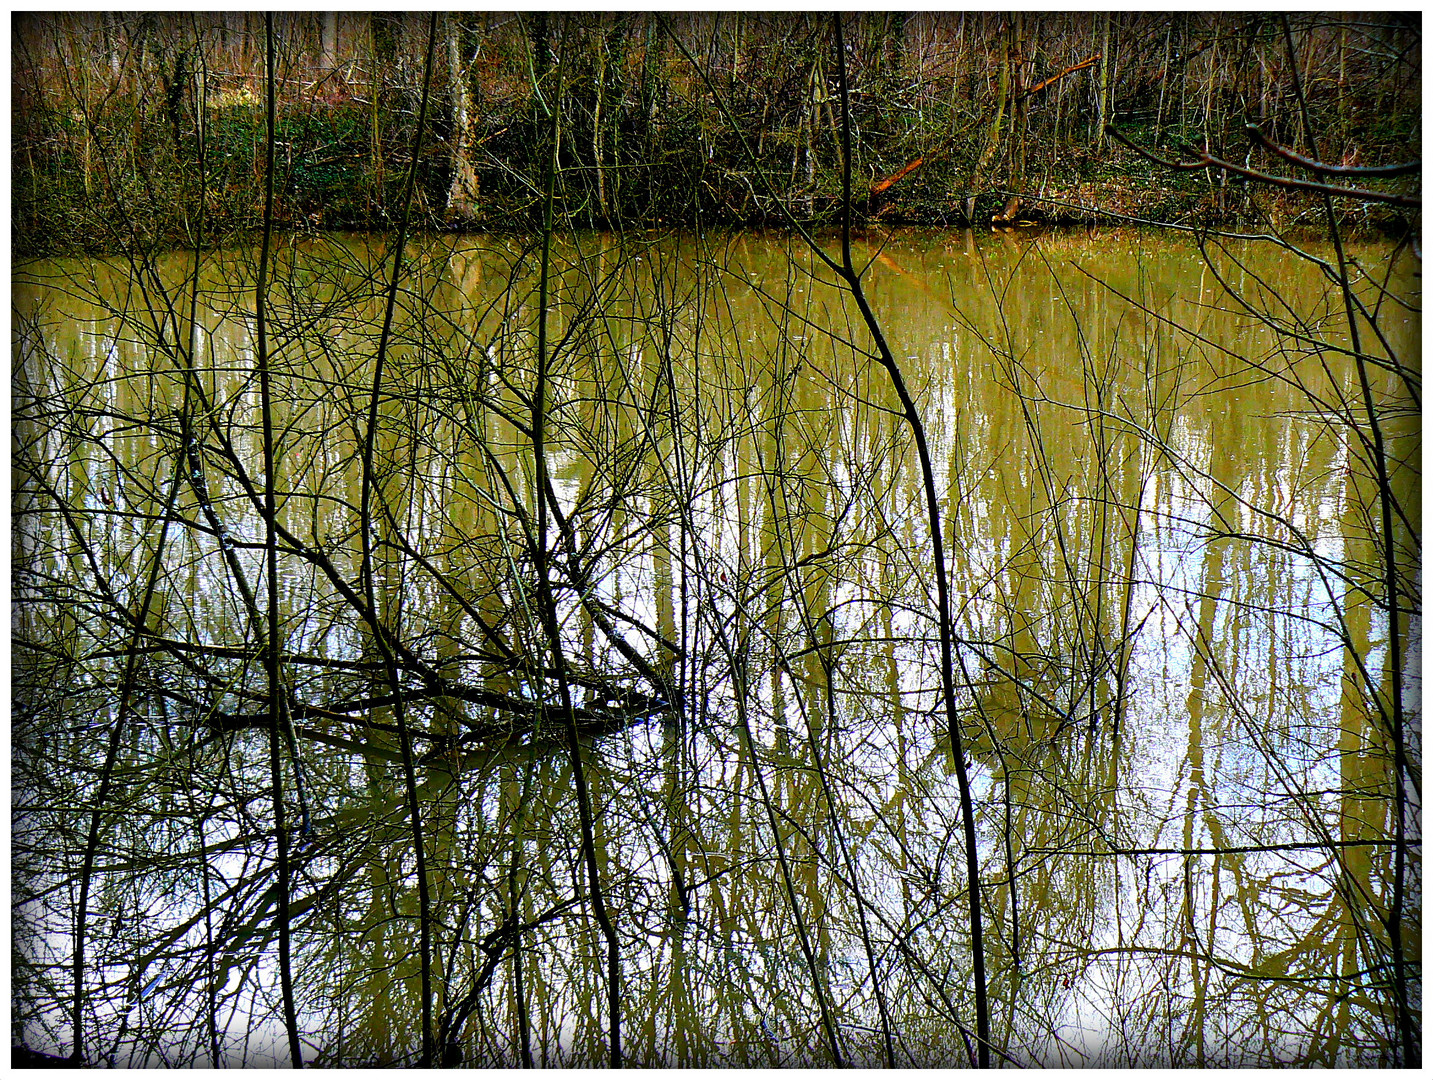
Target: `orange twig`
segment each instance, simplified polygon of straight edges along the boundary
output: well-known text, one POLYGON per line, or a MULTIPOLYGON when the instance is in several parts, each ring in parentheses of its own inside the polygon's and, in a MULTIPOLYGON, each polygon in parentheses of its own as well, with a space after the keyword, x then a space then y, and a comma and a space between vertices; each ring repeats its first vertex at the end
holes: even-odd
POLYGON ((1025 92, 1025 96, 1031 96, 1045 89, 1054 83, 1068 75, 1093 65, 1101 58, 1099 54, 1095 54, 1085 60, 1062 71, 1031 88, 1025 92))
POLYGON ((921 166, 924 162, 924 157, 918 157, 890 176, 882 180, 872 184, 870 190, 872 195, 882 193, 900 180, 921 166))

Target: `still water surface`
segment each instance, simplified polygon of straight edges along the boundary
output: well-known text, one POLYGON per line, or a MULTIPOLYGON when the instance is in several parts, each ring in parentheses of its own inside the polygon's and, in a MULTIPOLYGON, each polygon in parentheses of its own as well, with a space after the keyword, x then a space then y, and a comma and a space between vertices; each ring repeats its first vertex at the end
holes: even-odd
MULTIPOLYGON (((411 731, 431 906, 434 1023, 470 1064, 582 1065, 606 1059, 606 952, 589 904, 560 678, 540 621, 542 574, 553 582, 568 689, 580 724, 600 883, 620 946, 623 1052, 634 1065, 967 1064, 975 1025, 960 809, 941 709, 931 544, 913 443, 856 312, 807 253, 767 236, 618 239, 587 235, 557 243, 549 308, 544 437, 556 511, 538 521, 532 426, 539 300, 536 244, 472 235, 410 245, 377 405, 374 482, 365 499, 362 454, 384 309, 381 241, 298 237, 278 253, 271 321, 282 653, 294 728, 282 751, 292 868, 293 986, 306 1061, 327 1066, 414 1063, 421 1048, 419 897, 398 727, 411 731), (370 616, 362 576, 363 528, 375 553, 370 616)), ((1339 298, 1319 267, 1275 248, 1236 245, 1205 258, 1193 241, 1141 235, 1018 238, 916 233, 858 245, 869 293, 929 429, 957 612, 959 708, 975 797, 996 1060, 1041 1065, 1374 1064, 1398 1053, 1388 912, 1400 904, 1403 955, 1419 957, 1416 805, 1404 865, 1396 861, 1389 700, 1401 686, 1417 758, 1417 617, 1404 620, 1394 672, 1364 430, 1339 412, 1362 401, 1339 298)), ((287 1063, 276 942, 275 850, 264 664, 263 458, 251 250, 205 256, 191 322, 192 254, 140 269, 109 261, 24 266, 14 288, 16 1034, 35 1049, 70 1050, 75 918, 89 828, 99 822, 87 914, 86 1058, 121 1064, 287 1063)), ((1417 550, 1417 375, 1374 368, 1405 553, 1417 550)), ((1413 264, 1395 262, 1374 351, 1416 366, 1419 331, 1413 264)), ((1380 281, 1389 252, 1353 252, 1380 281)), ((1398 564, 1414 602, 1413 556, 1398 564)))

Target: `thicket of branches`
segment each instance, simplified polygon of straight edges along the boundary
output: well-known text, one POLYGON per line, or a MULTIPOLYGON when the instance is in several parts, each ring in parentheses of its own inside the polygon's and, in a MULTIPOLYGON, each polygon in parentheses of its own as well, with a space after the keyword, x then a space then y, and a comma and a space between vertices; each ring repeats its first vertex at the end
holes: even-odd
MULTIPOLYGON (((587 22, 526 23, 510 91, 531 143, 512 199, 541 223, 530 237, 467 238, 417 231, 450 23, 434 20, 386 38, 414 121, 382 156, 394 233, 372 242, 278 231, 286 172, 285 42, 281 24, 261 38, 260 239, 216 253, 209 194, 246 169, 202 123, 183 166, 188 249, 168 250, 142 196, 164 156, 105 162, 95 212, 122 257, 50 262, 18 282, 14 349, 15 1015, 26 1040, 87 1063, 536 1064, 957 1064, 1069 1060, 1061 1015, 1079 981, 1110 1024, 1105 1064, 1415 1063, 1419 1058, 1420 740, 1411 656, 1420 620, 1417 302, 1398 261, 1366 266, 1348 253, 1333 196, 1307 183, 1289 190, 1323 215, 1327 249, 1199 232, 1210 289, 1194 301, 1129 291, 1056 267, 1068 238, 1026 248, 1003 277, 972 252, 935 305, 968 349, 954 360, 886 341, 870 267, 890 253, 852 229, 864 177, 880 175, 857 88, 878 22, 752 21, 742 32, 798 27, 829 88, 837 232, 813 236, 786 157, 772 158, 715 20, 649 29, 675 103, 709 101, 712 142, 791 232, 784 258, 763 263, 735 237, 579 233, 599 182, 574 116, 597 40, 587 22), (1169 791, 1146 775, 1127 717, 1172 680, 1138 665, 1161 637, 1180 643, 1188 751, 1169 791), (1198 399, 1233 386, 1250 413, 1298 413, 1300 485, 1239 472, 1239 415, 1195 432, 1198 399), (1152 878, 1168 921, 1131 917, 1113 959, 1096 950, 1097 918, 1152 878), (1267 272, 1266 247, 1321 275, 1327 289, 1307 303, 1267 272), (1072 355, 1043 358, 1021 334, 1060 321, 1071 325, 1072 355), (963 391, 975 384, 1015 405, 1004 428, 963 391), (67 337, 44 301, 61 293, 88 321, 67 337), (1041 311, 1014 284, 1031 272, 1058 283, 1041 311), (1086 332, 1099 304, 1127 316, 1086 332)), ((1315 106, 1295 81, 1281 89, 1270 160, 1303 177, 1280 137, 1330 164, 1315 106)), ((452 172, 429 174, 429 210, 452 190, 452 172)), ((1287 59, 1302 54, 1293 22, 1278 24, 1287 59)))
MULTIPOLYGON (((1254 121, 1275 141, 1306 152, 1315 133, 1329 162, 1412 160, 1420 153, 1418 19, 1406 15, 1293 16, 1291 55, 1270 13, 1123 13, 852 15, 846 43, 853 139, 860 158, 855 212, 891 220, 985 225, 1018 192, 1039 217, 1095 220, 1114 211, 1152 220, 1286 220, 1303 206, 1213 174, 1179 175, 1157 170, 1105 136, 1110 124, 1147 146, 1199 148, 1258 167, 1271 159, 1243 130, 1254 121), (1309 129, 1290 97, 1295 68, 1308 97, 1309 129)), ((756 179, 760 170, 800 216, 835 219, 841 182, 837 82, 823 18, 744 12, 672 17, 648 13, 454 15, 441 18, 432 130, 420 163, 416 214, 431 224, 537 227, 548 105, 540 88, 566 34, 568 80, 556 101, 563 133, 559 204, 565 219, 581 225, 780 221, 782 212, 756 179), (716 104, 717 92, 752 144, 751 161, 716 104)), ((15 23, 12 148, 15 225, 22 250, 124 249, 114 222, 94 209, 117 197, 132 209, 126 228, 181 241, 191 233, 199 183, 194 171, 196 139, 211 146, 204 190, 210 236, 259 224, 263 147, 261 19, 254 14, 84 14, 25 15, 15 23)), ((419 94, 425 34, 419 14, 281 15, 280 20, 277 221, 328 227, 391 227, 395 221, 419 94)), ((1344 211, 1347 225, 1400 229, 1407 216, 1376 204, 1344 211)))

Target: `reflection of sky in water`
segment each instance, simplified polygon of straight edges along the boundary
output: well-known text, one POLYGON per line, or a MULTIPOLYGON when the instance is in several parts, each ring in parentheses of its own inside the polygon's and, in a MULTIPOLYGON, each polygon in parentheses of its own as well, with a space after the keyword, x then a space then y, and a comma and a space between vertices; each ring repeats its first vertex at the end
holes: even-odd
MULTIPOLYGON (((1048 746, 1011 743, 1013 782, 990 749, 970 748, 991 939, 993 994, 1011 991, 1005 825, 1007 783, 1019 783, 1022 975, 1010 1051, 1023 1060, 1062 1065, 1128 1062, 1132 1049, 1192 1061, 1182 1012, 1207 991, 1205 1045, 1214 1062, 1305 1052, 1301 1038, 1258 1027, 1245 978, 1344 961, 1322 953, 1318 927, 1333 903, 1327 852, 1115 856, 1104 850, 1208 848, 1311 842, 1340 830, 1339 789, 1338 726, 1345 663, 1334 636, 1316 625, 1344 595, 1302 552, 1211 536, 1219 505, 1227 528, 1248 537, 1303 542, 1329 565, 1344 557, 1342 458, 1285 386, 1245 385, 1156 323, 1140 323, 1077 275, 1061 279, 1080 297, 1080 339, 1060 294, 1036 288, 1046 269, 1021 263, 1009 323, 994 323, 987 293, 969 289, 970 256, 909 243, 892 245, 870 288, 922 400, 945 493, 962 657, 977 683, 1011 659, 1018 619, 1031 621, 1024 647, 1057 660, 1055 682, 1034 688, 1065 701, 1083 649, 1111 647, 1123 592, 1106 583, 1101 627, 1071 599, 1072 584, 1090 587, 1100 476, 1093 440, 1100 416, 1070 355, 1112 375, 1103 392, 1113 497, 1106 575, 1123 576, 1131 508, 1140 512, 1127 699, 1118 759, 1111 763, 1113 679, 1096 679, 1098 731, 1079 724, 1048 746), (1032 404, 1024 415, 1013 402, 1015 381, 1032 404), (1155 432, 1167 455, 1133 437, 1155 432)), ((712 432, 738 432, 713 454, 686 451, 697 494, 686 504, 643 496, 618 508, 630 516, 685 512, 695 531, 643 531, 595 564, 588 586, 604 601, 651 628, 685 615, 688 646, 719 661, 718 636, 748 654, 752 676, 745 705, 770 783, 779 782, 771 759, 805 760, 808 729, 825 707, 820 667, 806 656, 796 594, 812 588, 839 643, 835 719, 850 742, 826 749, 844 820, 846 857, 825 837, 827 865, 861 876, 885 969, 911 1009, 919 983, 891 938, 941 961, 965 949, 958 804, 936 701, 938 655, 931 634, 926 528, 908 440, 870 402, 889 404, 880 376, 795 321, 783 340, 761 334, 763 299, 738 293, 736 318, 707 312, 707 348, 741 348, 740 363, 682 364, 673 375, 712 432), (817 560, 780 575, 769 546, 778 538, 792 560, 830 543, 820 519, 847 501, 833 577, 816 581, 817 560), (763 476, 781 449, 793 470, 779 497, 824 501, 777 537, 763 476), (887 617, 872 599, 884 589, 902 600, 887 617), (902 454, 899 473, 878 458, 902 454), (672 545, 661 567, 652 545, 672 545)), ((772 882, 730 868, 770 844, 743 766, 734 681, 715 665, 698 683, 706 731, 692 743, 691 803, 706 850, 727 864, 697 891, 689 937, 697 997, 714 1009, 726 978, 747 992, 801 977, 789 927, 760 928, 756 908, 718 927, 708 890, 780 906, 772 882)), ((671 824, 654 800, 669 757, 659 720, 600 744, 603 783, 634 785, 606 852, 637 881, 623 906, 651 920, 670 889, 671 824)), ((462 536, 487 488, 457 447, 400 486, 400 519, 428 558, 462 536)), ((338 499, 357 505, 348 432, 317 451, 295 447, 292 460, 314 459, 284 515, 302 538, 314 534, 346 573, 357 545, 338 499)), ((364 629, 313 565, 285 556, 280 573, 290 649, 350 662, 364 657, 364 629)), ((174 535, 171 549, 189 593, 168 595, 172 632, 198 644, 232 644, 242 621, 210 539, 174 535)), ((220 1027, 252 1028, 244 1053, 251 1066, 287 1058, 277 1008, 272 944, 247 976, 224 985, 220 1027)), ((1183 296, 1185 271, 1158 247, 1147 261, 1120 250, 1092 271, 1161 296, 1160 310, 1214 337, 1241 325, 1183 296)), ((831 993, 851 1004, 850 1030, 879 1031, 849 894, 827 881, 825 898, 846 925, 826 924, 831 993)), ((819 1039, 754 1000, 720 1015, 732 1062, 758 1044, 757 1060, 799 1064, 819 1039)), ((551 1053, 585 1052, 584 1002, 561 973, 582 961, 558 932, 542 938, 551 968, 551 1053)), ((94 974, 129 981, 125 1008, 185 1011, 183 987, 159 964, 94 974)), ((483 773, 468 776, 451 828, 474 843, 499 825, 499 784, 483 773)), ((442 628, 441 596, 412 561, 384 554, 410 590, 404 625, 415 637, 442 628)), ((596 474, 559 428, 550 455, 558 501, 573 514, 596 474)), ((200 911, 195 881, 138 883, 135 896, 174 927, 200 911)), ((649 929, 624 959, 629 983, 664 978, 674 961, 672 934, 649 929)), ((239 486, 214 474, 209 483, 233 538, 262 543, 262 520, 243 510, 239 486)), ((626 419, 654 451, 653 473, 678 467, 662 417, 637 398, 626 419)), ((819 837, 829 810, 806 765, 782 782, 819 837)), ((272 852, 257 847, 209 859, 215 889, 251 874, 272 852)), ((258 402, 240 355, 217 382, 241 416, 258 402)), ((298 935, 300 979, 338 978, 320 939, 298 935)), ((1280 1024, 1313 1024, 1323 996, 1282 995, 1270 1013, 1280 1024)), ((621 348, 632 397, 654 365, 655 342, 621 348)), ((361 759, 316 784, 316 800, 363 790, 361 759)), ((341 402, 310 400, 298 423, 336 432, 341 402)), ((771 294, 783 293, 780 258, 742 246, 771 294)), ((267 749, 259 734, 245 737, 254 790, 263 790, 267 749)), ((834 308, 796 279, 802 313, 835 324, 834 308)), ((49 924, 42 940, 53 963, 69 957, 68 934, 49 924)), ((514 487, 525 493, 531 462, 500 449, 514 487)), ((243 332, 217 318, 209 343, 219 356, 243 332)), ((310 1002, 299 1027, 316 1033, 335 1008, 310 1002)), ((129 346, 104 350, 111 377, 137 358, 129 346)), ((250 581, 262 580, 261 551, 238 552, 250 581)), ((576 640, 583 624, 569 592, 561 616, 576 640)), ((491 866, 469 880, 479 892, 497 887, 491 866)), ((1245 330, 1237 346, 1257 353, 1269 343, 1245 330)), ((456 665, 473 682, 485 669, 471 658, 456 665)), ((623 627, 627 642, 650 653, 643 634, 623 627)), ((979 723, 969 695, 961 694, 961 717, 979 723)), ((130 438, 130 452, 166 457, 130 438)), ((98 896, 93 932, 106 933, 98 896)))

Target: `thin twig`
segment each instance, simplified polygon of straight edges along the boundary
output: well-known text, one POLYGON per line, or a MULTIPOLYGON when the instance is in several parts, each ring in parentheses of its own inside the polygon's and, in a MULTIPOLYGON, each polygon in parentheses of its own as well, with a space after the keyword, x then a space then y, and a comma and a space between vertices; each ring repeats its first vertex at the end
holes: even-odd
POLYGON ((285 819, 281 748, 286 719, 279 664, 279 622, 276 521, 276 490, 268 332, 267 289, 272 241, 276 129, 275 40, 272 11, 265 13, 266 99, 266 152, 263 230, 256 286, 257 366, 259 378, 263 452, 263 517, 265 525, 267 624, 264 659, 269 691, 269 752, 277 863, 275 921, 277 926, 282 1007, 291 1060, 295 1069, 304 1066, 295 1006, 291 958, 289 836, 285 819))
POLYGON ((989 1067, 990 1031, 981 918, 979 863, 973 801, 955 702, 953 629, 938 496, 935 487, 934 472, 923 423, 880 325, 867 300, 851 252, 851 162, 849 93, 840 13, 833 15, 842 108, 842 259, 839 271, 858 307, 878 351, 880 365, 887 371, 916 445, 924 487, 936 582, 941 659, 942 697, 955 765, 965 837, 971 942, 974 970, 978 1060, 981 1068, 989 1067))

